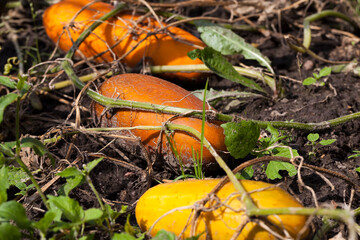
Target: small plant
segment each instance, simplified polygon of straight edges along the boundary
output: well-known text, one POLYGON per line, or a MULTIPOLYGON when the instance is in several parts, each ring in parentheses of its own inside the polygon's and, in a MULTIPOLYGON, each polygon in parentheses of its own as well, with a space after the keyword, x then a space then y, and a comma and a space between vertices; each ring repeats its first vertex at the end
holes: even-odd
POLYGON ((353 153, 355 153, 347 158, 353 158, 360 157, 360 151, 354 150, 353 153))
POLYGON ((332 70, 331 69, 330 67, 324 67, 318 72, 320 73, 313 73, 313 77, 309 77, 303 80, 303 85, 308 86, 308 85, 312 85, 318 82, 320 83, 317 83, 321 86, 323 86, 325 85, 325 81, 320 81, 322 78, 330 75, 332 70))
POLYGON ((310 143, 306 145, 308 145, 312 146, 312 150, 308 153, 310 159, 311 159, 316 156, 317 149, 319 145, 326 146, 331 144, 335 142, 337 140, 335 139, 325 139, 318 141, 319 139, 319 134, 315 133, 310 133, 307 137, 308 141, 310 141, 310 143))
POLYGON ((26 176, 22 174, 20 178, 15 178, 12 173, 15 169, 19 174, 22 170, 4 165, 0 168, 0 236, 5 239, 35 239, 39 233, 41 239, 47 239, 46 236, 52 235, 54 239, 60 238, 64 231, 68 233, 68 239, 93 239, 95 233, 90 233, 84 229, 95 226, 100 227, 107 226, 111 235, 114 230, 112 227, 118 217, 126 211, 126 206, 122 206, 119 212, 114 210, 107 204, 103 203, 93 185, 89 175, 90 172, 102 159, 97 159, 85 165, 84 169, 80 170, 74 167, 68 168, 58 174, 59 175, 66 178, 67 182, 61 190, 59 196, 47 195, 46 200, 47 211, 39 221, 34 221, 28 218, 25 209, 22 204, 12 200, 8 200, 7 189, 12 185, 18 186, 26 176), (68 196, 70 191, 83 183, 87 183, 93 191, 99 202, 101 208, 90 208, 85 210, 78 202, 68 196))
MULTIPOLYGON (((266 129, 270 134, 269 136, 259 139, 259 144, 258 148, 253 150, 252 154, 256 155, 257 157, 261 157, 266 155, 282 157, 293 158, 299 156, 297 150, 291 148, 288 143, 292 138, 284 131, 280 131, 270 125, 266 129)), ((268 178, 272 180, 276 179, 280 179, 283 177, 279 173, 279 171, 287 171, 290 176, 295 176, 297 172, 296 168, 290 163, 278 161, 270 161, 264 169, 266 174, 268 178)))

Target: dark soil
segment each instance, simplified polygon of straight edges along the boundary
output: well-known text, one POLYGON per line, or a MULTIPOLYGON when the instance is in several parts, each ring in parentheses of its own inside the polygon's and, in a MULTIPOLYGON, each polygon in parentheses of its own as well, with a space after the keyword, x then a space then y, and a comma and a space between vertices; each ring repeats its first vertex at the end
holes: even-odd
MULTIPOLYGON (((247 18, 254 24, 264 25, 269 31, 263 34, 258 31, 236 31, 249 42, 257 44, 260 51, 272 61, 272 65, 277 75, 279 96, 277 99, 249 99, 244 103, 237 103, 232 99, 225 99, 215 105, 216 109, 225 113, 237 115, 247 119, 270 121, 278 120, 311 123, 317 123, 360 111, 360 77, 351 72, 345 73, 334 73, 323 79, 325 86, 303 86, 301 81, 329 64, 322 62, 306 54, 299 54, 290 49, 283 38, 287 34, 302 37, 302 18, 316 12, 317 3, 309 6, 303 5, 281 12, 281 23, 277 14, 269 14, 266 20, 257 23, 257 18, 247 18)), ((62 140, 49 146, 49 150, 56 158, 55 166, 37 159, 29 161, 30 167, 43 169, 37 176, 42 186, 55 177, 55 173, 75 162, 79 166, 96 158, 95 153, 104 148, 101 152, 107 156, 91 173, 91 178, 102 199, 119 210, 123 204, 129 205, 128 211, 134 216, 134 203, 151 186, 156 185, 158 181, 171 180, 179 176, 179 172, 157 157, 147 153, 136 139, 126 140, 121 137, 104 136, 81 133, 71 137, 67 136, 62 140), (156 161, 149 175, 148 161, 156 161)), ((320 139, 337 139, 334 143, 328 146, 317 147, 315 157, 308 157, 311 149, 306 138, 309 132, 298 130, 287 130, 293 139, 289 144, 298 151, 306 163, 341 173, 360 185, 359 174, 355 169, 360 166, 360 157, 350 158, 354 150, 360 150, 360 120, 354 120, 338 126, 319 131, 320 139)), ((52 95, 39 95, 43 106, 42 110, 36 110, 30 105, 28 100, 22 105, 21 134, 26 135, 47 137, 62 133, 69 126, 74 126, 76 115, 72 105, 79 92, 72 87, 51 92, 52 95), (70 104, 64 104, 59 98, 67 100, 70 104)), ((317 27, 313 32, 311 50, 323 58, 335 61, 345 61, 360 60, 360 42, 356 30, 344 22, 330 17, 312 24, 317 27), (352 38, 343 32, 355 34, 352 38), (331 31, 338 28, 342 33, 331 31)), ((315 190, 318 204, 330 204, 339 208, 349 204, 351 186, 342 179, 326 175, 334 189, 313 171, 304 169, 301 173, 304 183, 315 190)), ((314 207, 315 202, 310 192, 299 185, 296 177, 288 177, 285 172, 283 180, 269 181, 258 165, 253 179, 274 182, 283 182, 289 191, 293 193, 308 207, 314 207)), ((82 185, 70 194, 86 208, 96 207, 98 203, 87 185, 82 185)), ((14 105, 7 109, 4 121, 1 126, 2 141, 14 140, 14 105)), ((80 122, 82 127, 95 127, 89 112, 91 101, 86 97, 82 97, 79 104, 86 108, 79 111, 80 122)), ((210 79, 210 87, 219 90, 244 90, 239 85, 214 75, 210 79)), ((1 34, 0 42, 4 49, 0 52, 1 58, 1 72, 6 59, 16 54, 13 46, 6 34, 1 34)), ((37 29, 41 52, 51 53, 55 46, 45 36, 44 29, 37 29)), ((15 19, 19 15, 29 18, 29 14, 22 9, 15 9, 7 14, 15 19)), ((57 191, 64 182, 58 179, 46 192, 50 194, 57 191)), ((358 208, 360 204, 360 196, 358 191, 350 202, 352 208, 358 208)), ((246 61, 240 56, 235 56, 231 59, 234 63, 241 61, 248 65, 257 65, 252 61, 246 61)), ((339 4, 338 9, 351 14, 347 5, 332 1, 328 5, 339 4)), ((36 219, 42 214, 30 207, 28 214, 36 219)), ((339 227, 329 233, 326 238, 330 238, 342 230, 346 233, 346 229, 339 227)), ((208 173, 207 177, 218 177, 223 176, 222 170, 208 173)), ((243 161, 228 157, 229 164, 233 167, 243 161)), ((17 24, 15 21, 11 27, 18 28, 22 25, 33 26, 31 22, 17 24)), ((35 199, 30 206, 42 207, 40 199, 35 199)), ((215 15, 224 16, 228 14, 222 7, 215 15)), ((320 228, 321 221, 317 218, 314 222, 315 230, 320 228)), ((21 35, 20 44, 32 44, 25 41, 25 36, 21 35)), ((79 73, 88 67, 82 65, 76 69, 79 73)), ((24 203, 32 199, 32 191, 24 203)), ((38 16, 36 24, 41 26, 41 20, 38 16)), ((43 11, 43 6, 39 5, 39 13, 43 11)), ((184 12, 191 14, 201 10, 184 12)), ((1 94, 5 94, 6 90, 1 88, 1 94)), ((120 226, 124 224, 123 219, 119 222, 120 226)), ((60 79, 67 79, 62 74, 60 79)))

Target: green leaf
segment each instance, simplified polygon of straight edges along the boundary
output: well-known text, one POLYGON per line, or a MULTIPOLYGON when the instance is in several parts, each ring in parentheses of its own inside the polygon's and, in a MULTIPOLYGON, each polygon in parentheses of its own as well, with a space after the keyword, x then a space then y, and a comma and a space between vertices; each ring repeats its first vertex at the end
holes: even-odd
POLYGON ((128 214, 127 217, 126 222, 124 228, 125 232, 129 233, 131 235, 135 236, 136 231, 135 231, 134 227, 130 224, 130 214, 128 214))
POLYGON ((3 85, 12 89, 16 89, 17 83, 18 82, 16 82, 10 78, 5 76, 0 76, 0 85, 3 85))
POLYGON ((85 175, 82 172, 75 167, 70 167, 56 174, 59 176, 64 177, 66 177, 64 178, 79 176, 79 175, 81 176, 85 175))
POLYGON ((231 122, 220 125, 224 129, 225 139, 225 144, 231 155, 236 158, 243 158, 248 155, 255 146, 260 135, 260 130, 259 126, 255 123, 251 121, 247 121, 243 120, 243 121, 235 123, 236 122, 231 122))
POLYGON ((313 73, 313 75, 316 80, 316 81, 320 79, 320 75, 316 73, 313 73))
POLYGON ((249 166, 247 167, 239 173, 236 174, 237 179, 243 180, 244 179, 248 180, 252 178, 254 174, 254 171, 253 166, 249 166))
POLYGON ((0 144, 0 152, 1 152, 10 157, 14 157, 15 154, 14 153, 12 150, 13 149, 6 144, 0 144))
POLYGON ((15 102, 19 95, 15 93, 7 93, 9 94, 0 97, 0 123, 2 123, 3 119, 4 112, 6 107, 15 102))
POLYGON ((273 180, 277 178, 280 179, 282 178, 280 174, 279 173, 280 170, 284 170, 288 171, 289 176, 293 176, 297 174, 297 171, 294 165, 290 164, 292 163, 277 161, 270 161, 266 169, 266 174, 269 179, 273 180))
POLYGON ((85 215, 84 211, 77 201, 66 196, 60 196, 54 197, 56 196, 49 195, 48 197, 50 202, 60 209, 64 217, 74 223, 82 223, 85 215))
POLYGON ((305 86, 314 84, 316 81, 316 79, 312 77, 307 77, 309 78, 304 79, 302 84, 305 85, 305 86))
POLYGON ((271 136, 269 140, 269 146, 273 145, 274 144, 280 139, 279 136, 280 135, 278 130, 275 128, 270 124, 268 124, 266 129, 271 135, 271 136))
POLYGON ((50 210, 46 212, 43 218, 42 218, 37 222, 36 222, 33 224, 35 228, 39 229, 43 234, 47 234, 46 233, 49 228, 51 224, 54 220, 57 214, 54 210, 50 210))
POLYGON ((4 223, 0 224, 0 233, 1 239, 12 240, 20 240, 21 238, 21 234, 20 229, 16 226, 12 225, 8 223, 4 223))
POLYGON ((174 240, 176 239, 176 235, 174 233, 161 229, 163 230, 159 230, 156 235, 151 239, 153 240, 174 240))
POLYGON ((251 80, 239 74, 228 60, 218 52, 213 49, 207 46, 204 50, 196 49, 187 54, 193 58, 195 57, 200 58, 208 68, 218 75, 222 77, 230 80, 255 90, 266 93, 266 91, 261 88, 258 84, 251 80))
POLYGON ((65 180, 68 182, 64 185, 63 191, 64 189, 64 194, 67 196, 73 189, 80 185, 84 182, 85 178, 83 175, 80 175, 78 176, 73 177, 69 177, 65 180))
POLYGON ((330 67, 324 67, 324 68, 320 70, 319 75, 320 77, 324 77, 330 75, 332 70, 330 67))
POLYGON ((360 167, 357 167, 355 170, 360 173, 360 167))
POLYGON ((80 237, 78 240, 93 240, 95 236, 95 234, 91 234, 89 235, 80 237))
POLYGON ((314 133, 310 133, 309 135, 308 133, 307 139, 311 142, 313 143, 319 139, 319 134, 315 133, 314 135, 314 133))
POLYGON ((8 168, 8 180, 10 185, 16 185, 22 182, 23 183, 29 180, 30 179, 26 172, 21 168, 19 167, 15 167, 11 166, 9 167, 8 168))
POLYGON ((67 168, 61 172, 56 175, 58 175, 62 177, 65 177, 67 182, 63 187, 63 189, 62 187, 63 193, 61 191, 61 194, 65 194, 67 197, 71 190, 72 190, 84 182, 85 176, 85 174, 81 171, 79 170, 75 167, 69 167, 71 168, 67 168))
POLYGON ((9 166, 8 169, 8 180, 9 184, 17 187, 17 188, 21 191, 15 194, 16 196, 21 195, 25 195, 28 190, 34 187, 34 185, 32 184, 27 185, 26 182, 30 179, 28 175, 22 168, 11 166, 9 166))
POLYGON ((55 222, 56 222, 60 223, 61 221, 62 213, 61 209, 56 206, 53 202, 48 201, 50 209, 49 207, 49 211, 51 211, 55 213, 54 223, 55 222))
POLYGON ((110 205, 106 204, 104 205, 108 217, 113 221, 114 221, 121 215, 125 213, 126 213, 127 207, 126 205, 122 205, 121 210, 119 211, 114 211, 111 207, 110 205))
POLYGON ((209 22, 199 21, 195 21, 198 30, 201 34, 201 39, 210 47, 223 54, 223 55, 242 54, 246 59, 255 60, 261 65, 265 67, 274 75, 274 72, 270 64, 271 64, 270 60, 267 57, 263 56, 261 52, 250 44, 246 43, 244 39, 235 33, 231 30, 215 24, 209 22))
POLYGON ((325 139, 327 140, 322 140, 318 143, 324 146, 329 145, 335 142, 337 140, 335 139, 325 139))
POLYGON ((19 227, 22 229, 30 229, 31 225, 31 223, 29 219, 28 219, 24 208, 21 204, 17 202, 12 200, 12 201, 3 202, 0 206, 0 218, 4 219, 4 220, 8 221, 13 220, 17 225, 19 227))
POLYGON ((0 170, 0 204, 7 201, 7 189, 8 189, 10 185, 8 179, 8 168, 5 166, 3 166, 0 170))
POLYGON ((21 95, 25 94, 30 88, 31 87, 27 84, 26 79, 27 81, 27 76, 22 76, 18 75, 18 78, 17 89, 21 91, 21 95))
POLYGON ((291 158, 291 157, 295 157, 299 156, 298 151, 294 149, 290 148, 278 147, 273 150, 273 155, 276 156, 291 158), (292 156, 291 154, 292 152, 292 156))
POLYGON ((98 164, 99 163, 103 160, 103 158, 100 158, 96 159, 92 161, 87 164, 86 165, 84 168, 84 170, 85 168, 88 173, 90 173, 98 164))
POLYGON ((117 233, 115 233, 112 238, 112 240, 137 240, 137 238, 126 232, 123 232, 119 234, 117 233))
POLYGON ((85 222, 92 221, 100 219, 103 215, 103 211, 101 209, 95 208, 91 208, 86 210, 85 211, 85 216, 84 220, 85 222))
POLYGON ((353 158, 360 157, 360 151, 354 150, 353 153, 356 153, 348 157, 349 158, 353 158))

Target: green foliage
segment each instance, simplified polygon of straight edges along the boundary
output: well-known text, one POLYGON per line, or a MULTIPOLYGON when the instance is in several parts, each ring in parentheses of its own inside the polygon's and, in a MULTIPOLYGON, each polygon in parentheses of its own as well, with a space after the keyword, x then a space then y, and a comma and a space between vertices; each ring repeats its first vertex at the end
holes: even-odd
POLYGON ((234 175, 238 178, 236 179, 244 180, 242 179, 247 179, 247 180, 252 178, 254 174, 254 170, 252 166, 248 166, 239 173, 237 173, 234 175))
MULTIPOLYGON (((297 150, 293 149, 287 145, 290 138, 285 132, 280 132, 269 124, 266 129, 270 134, 270 136, 261 138, 259 142, 259 149, 253 152, 253 154, 260 157, 261 156, 267 155, 283 157, 290 158, 294 157, 299 156, 297 150)), ((295 166, 290 163, 286 162, 276 161, 270 161, 266 167, 265 172, 268 178, 273 180, 277 178, 280 179, 282 178, 278 171, 283 170, 288 172, 289 176, 294 176, 297 172, 295 166)))
POLYGON ((81 184, 85 182, 86 177, 99 163, 102 159, 101 157, 90 162, 86 165, 83 166, 85 170, 80 170, 75 167, 72 167, 68 168, 57 174, 58 175, 62 177, 66 178, 67 183, 64 185, 62 189, 65 195, 66 195, 67 197, 71 190, 72 190, 81 184))
POLYGON ((176 235, 174 233, 166 231, 167 230, 161 230, 157 232, 156 236, 151 239, 154 240, 174 240, 176 239, 176 235))
POLYGON ((355 170, 360 173, 360 167, 357 167, 355 170))
POLYGON ((243 158, 249 154, 252 151, 256 144, 260 134, 260 129, 258 125, 252 121, 246 121, 244 120, 236 123, 234 122, 225 123, 220 126, 224 129, 225 139, 225 144, 231 155, 236 158, 243 158))
MULTIPOLYGON (((112 240, 135 240, 139 239, 130 234, 126 232, 121 232, 123 233, 115 233, 113 237, 112 236, 112 240)), ((142 237, 141 239, 143 239, 142 237)))
POLYGON ((27 218, 25 210, 23 206, 19 203, 15 201, 11 200, 11 201, 4 202, 0 204, 0 216, 1 222, 7 222, 9 223, 13 221, 16 225, 17 226, 22 229, 30 229, 31 227, 31 223, 29 219, 27 218))
MULTIPOLYGON (((20 168, 3 165, 0 169, 0 236, 9 239, 23 239, 23 233, 34 237, 34 233, 38 232, 44 240, 50 233, 56 235, 65 231, 68 233, 65 239, 93 239, 94 234, 83 234, 85 226, 101 226, 108 221, 115 225, 115 220, 127 210, 125 205, 120 211, 114 211, 109 205, 105 204, 103 208, 92 208, 84 210, 82 206, 75 200, 66 195, 55 196, 49 195, 47 202, 49 207, 42 218, 37 222, 29 220, 26 214, 24 207, 19 203, 15 201, 7 201, 7 194, 6 190, 12 185, 18 186, 21 182, 29 180, 27 174, 20 168)), ((89 172, 101 161, 101 158, 93 161, 84 166, 84 170, 79 170, 75 168, 68 168, 59 174, 68 180, 81 175, 83 181, 91 185, 92 183, 88 179, 89 172)), ((76 184, 70 181, 65 184, 65 189, 72 189, 81 183, 76 184)))
POLYGON ((84 211, 77 201, 67 196, 57 196, 48 195, 48 201, 51 207, 52 208, 56 208, 60 210, 61 212, 61 216, 62 216, 66 219, 74 223, 82 223, 83 219, 84 219, 85 215, 84 211))
POLYGON ((268 178, 272 180, 277 179, 277 178, 280 179, 282 178, 280 174, 279 173, 280 170, 284 170, 288 172, 289 176, 295 176, 297 173, 297 171, 295 167, 291 164, 286 162, 276 161, 270 161, 266 168, 266 170, 265 172, 268 178))
POLYGON ((262 55, 260 51, 251 45, 245 42, 243 38, 236 34, 231 30, 215 24, 211 23, 207 21, 195 21, 198 30, 201 34, 201 39, 210 47, 214 49, 224 55, 242 54, 246 59, 255 60, 261 65, 267 68, 270 72, 274 74, 274 72, 270 64, 271 64, 270 60, 266 57, 262 55))
POLYGON ((8 171, 6 167, 4 165, 0 170, 0 183, 1 181, 0 188, 0 204, 7 201, 7 190, 9 187, 10 186, 8 180, 8 171))
MULTIPOLYGON (((142 234, 138 234, 141 235, 137 237, 127 232, 123 232, 121 233, 115 233, 113 237, 112 236, 112 240, 141 240, 145 238, 146 237, 142 234)), ((152 238, 150 239, 155 240, 174 240, 176 239, 176 235, 174 233, 164 230, 159 230, 156 235, 152 238)), ((188 238, 185 240, 190 240, 194 239, 195 240, 199 238, 188 238)))
POLYGON ((16 89, 20 91, 18 92, 12 92, 0 97, 0 123, 2 123, 5 109, 11 104, 15 102, 18 98, 21 98, 30 88, 30 84, 29 86, 26 82, 26 77, 20 77, 19 75, 19 81, 17 82, 14 81, 8 77, 4 76, 0 76, 0 84, 12 89, 16 89))
POLYGON ((16 226, 10 224, 6 222, 7 223, 1 223, 0 226, 0 235, 3 239, 12 240, 20 240, 21 238, 21 234, 20 229, 16 226))
POLYGON ((18 97, 18 94, 14 93, 10 93, 6 95, 0 97, 0 124, 3 120, 3 118, 4 112, 6 108, 7 107, 14 102, 15 102, 18 97))
MULTIPOLYGON (((318 72, 320 73, 313 73, 313 77, 309 77, 303 80, 303 85, 308 86, 306 85, 311 85, 315 83, 320 81, 321 79, 322 78, 330 75, 332 70, 330 67, 325 67, 318 72)), ((319 82, 320 86, 324 86, 325 84, 325 82, 319 82)))
POLYGON ((125 232, 131 234, 129 235, 135 236, 136 232, 135 228, 130 224, 130 214, 128 214, 124 228, 125 232))
POLYGON ((209 47, 207 47, 202 50, 196 49, 188 53, 189 57, 192 59, 200 58, 203 61, 205 65, 215 73, 220 76, 240 84, 244 86, 260 92, 266 93, 266 91, 261 88, 258 84, 251 80, 239 74, 228 60, 219 52, 209 47))
MULTIPOLYGON (((44 156, 47 155, 54 163, 54 159, 52 155, 48 150, 44 144, 40 141, 34 138, 22 138, 20 142, 20 146, 21 148, 26 147, 32 148, 36 154, 40 156, 44 156)), ((10 157, 12 157, 15 155, 12 149, 14 149, 16 145, 16 141, 12 141, 10 142, 6 142, 2 144, 0 144, 0 152, 1 152, 10 157)))
POLYGON ((10 166, 8 168, 7 166, 8 172, 8 182, 10 186, 16 186, 19 190, 19 192, 14 195, 25 195, 28 191, 29 190, 33 188, 35 186, 32 184, 27 184, 26 181, 27 183, 30 179, 26 172, 21 168, 10 166))
POLYGON ((354 154, 349 156, 348 158, 353 158, 360 157, 360 151, 355 150, 352 152, 356 154, 354 154))
POLYGON ((335 139, 324 139, 319 141, 320 137, 319 134, 315 133, 311 133, 309 134, 308 134, 307 138, 310 143, 309 143, 305 145, 309 145, 313 148, 312 149, 308 154, 310 159, 314 158, 316 156, 317 150, 319 145, 326 146, 331 144, 335 142, 337 140, 335 139))

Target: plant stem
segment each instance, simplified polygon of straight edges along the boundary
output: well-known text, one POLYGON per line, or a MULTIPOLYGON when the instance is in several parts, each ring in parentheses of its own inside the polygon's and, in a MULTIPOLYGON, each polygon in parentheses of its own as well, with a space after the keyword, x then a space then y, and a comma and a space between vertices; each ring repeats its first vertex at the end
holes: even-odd
POLYGON ((40 187, 31 172, 22 160, 20 156, 21 145, 20 142, 20 111, 21 97, 19 96, 16 103, 16 113, 15 126, 16 146, 16 152, 15 159, 20 166, 26 173, 30 179, 36 189, 42 200, 46 208, 49 209, 46 198, 40 187))
POLYGON ((331 16, 340 18, 348 22, 354 26, 356 29, 357 27, 357 26, 355 22, 349 17, 339 12, 331 10, 326 10, 309 16, 305 18, 303 23, 304 27, 303 45, 305 48, 309 48, 310 47, 311 39, 311 34, 310 23, 314 21, 318 20, 325 17, 331 16))
MULTIPOLYGON (((169 114, 180 115, 184 114, 190 117, 202 118, 202 111, 161 105, 157 104, 109 98, 101 95, 93 90, 87 89, 86 91, 87 95, 95 101, 101 104, 107 108, 116 108, 114 107, 126 108, 134 110, 140 110, 165 113, 169 114)), ((327 129, 347 122, 356 119, 360 119, 360 112, 354 113, 330 120, 317 123, 306 123, 282 121, 269 121, 251 120, 256 123, 261 127, 265 129, 269 124, 276 128, 285 129, 293 129, 309 131, 317 131, 327 129)), ((65 60, 62 64, 64 70, 68 76, 73 82, 77 88, 82 89, 85 85, 80 80, 74 72, 69 62, 65 60)), ((206 112, 210 114, 210 119, 214 119, 226 122, 246 120, 244 119, 229 115, 216 112, 210 110, 206 112)))
MULTIPOLYGON (((90 187, 95 195, 98 202, 102 211, 105 212, 106 210, 106 209, 93 183, 89 175, 89 172, 86 172, 85 178, 87 183, 90 187)), ((105 219, 105 220, 107 224, 108 228, 110 230, 110 234, 112 237, 113 233, 113 230, 111 226, 110 222, 108 218, 105 219)))
MULTIPOLYGON (((182 72, 209 72, 210 74, 211 70, 204 64, 195 64, 193 65, 166 65, 154 66, 150 66, 150 69, 151 73, 157 74, 161 73, 182 72)), ((258 71, 241 67, 235 66, 234 65, 235 70, 240 74, 244 76, 250 77, 259 80, 263 81, 272 89, 276 88, 275 87, 275 80, 271 77, 264 74, 258 71)))

